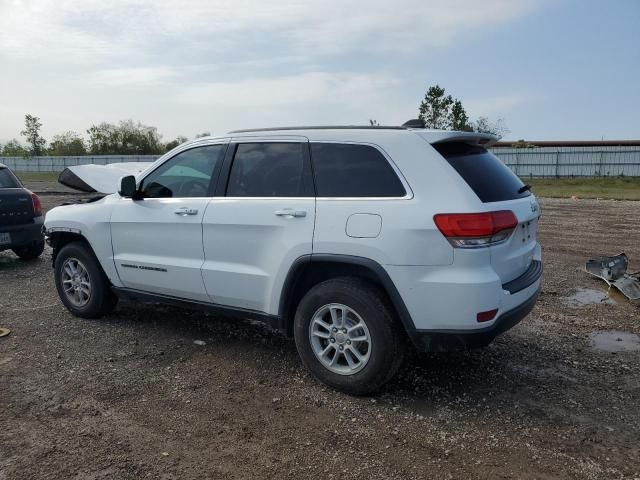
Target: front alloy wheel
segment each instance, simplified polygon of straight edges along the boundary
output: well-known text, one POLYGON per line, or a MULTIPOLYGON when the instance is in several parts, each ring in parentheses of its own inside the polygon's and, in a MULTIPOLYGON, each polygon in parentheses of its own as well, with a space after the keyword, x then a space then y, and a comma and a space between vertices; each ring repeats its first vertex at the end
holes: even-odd
POLYGON ((89 301, 91 297, 91 279, 88 271, 84 264, 79 259, 72 257, 68 257, 63 263, 61 271, 61 282, 63 286, 64 292, 69 301, 76 307, 84 307, 89 301))
POLYGON ((56 288, 60 298, 67 309, 75 315, 84 318, 98 318, 112 311, 117 302, 117 298, 111 290, 111 286, 95 255, 89 245, 81 240, 64 245, 57 254, 54 266, 56 288))

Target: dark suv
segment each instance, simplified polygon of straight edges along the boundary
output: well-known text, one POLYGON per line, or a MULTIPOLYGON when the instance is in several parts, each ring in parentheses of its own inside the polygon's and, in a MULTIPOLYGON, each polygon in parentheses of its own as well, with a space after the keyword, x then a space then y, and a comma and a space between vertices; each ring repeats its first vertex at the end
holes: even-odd
POLYGON ((44 217, 40 200, 36 194, 26 189, 12 172, 4 165, 0 163, 0 251, 10 249, 23 260, 36 259, 44 250, 44 237, 42 231, 44 217))

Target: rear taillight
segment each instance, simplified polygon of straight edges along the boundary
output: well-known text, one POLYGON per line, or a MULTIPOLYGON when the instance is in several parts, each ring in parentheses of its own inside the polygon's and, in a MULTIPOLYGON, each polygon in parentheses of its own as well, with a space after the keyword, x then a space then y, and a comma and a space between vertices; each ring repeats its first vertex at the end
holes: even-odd
POLYGON ((43 212, 42 211, 42 207, 41 202, 39 198, 35 193, 31 192, 32 203, 33 205, 34 216, 39 217, 37 216, 42 216, 43 212))
POLYGON ((438 228, 454 247, 467 248, 475 248, 487 246, 506 240, 517 225, 517 219, 512 211, 504 210, 500 211, 481 213, 446 214, 438 214, 434 216, 434 222, 438 228))

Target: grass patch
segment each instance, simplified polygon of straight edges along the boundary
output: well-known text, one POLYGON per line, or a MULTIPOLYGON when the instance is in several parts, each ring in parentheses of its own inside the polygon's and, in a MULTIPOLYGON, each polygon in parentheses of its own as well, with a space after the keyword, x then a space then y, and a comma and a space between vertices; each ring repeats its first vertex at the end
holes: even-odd
POLYGON ((24 183, 39 182, 52 182, 56 183, 58 179, 59 172, 14 172, 17 177, 24 183))
POLYGON ((558 179, 552 178, 547 179, 533 178, 532 179, 522 178, 523 181, 532 185, 532 191, 536 196, 541 197, 569 198, 574 195, 580 198, 594 198, 624 200, 640 200, 640 177, 608 177, 604 178, 562 178, 558 179))

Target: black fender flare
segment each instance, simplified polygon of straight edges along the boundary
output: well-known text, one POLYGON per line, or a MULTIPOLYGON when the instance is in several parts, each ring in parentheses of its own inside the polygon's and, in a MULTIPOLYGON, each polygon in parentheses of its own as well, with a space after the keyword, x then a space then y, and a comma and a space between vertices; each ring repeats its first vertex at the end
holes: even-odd
POLYGON ((287 292, 291 292, 304 267, 311 263, 322 262, 346 265, 356 265, 364 268, 373 274, 387 294, 405 331, 414 345, 419 346, 416 329, 412 318, 405 304, 394 283, 382 265, 369 258, 351 255, 333 254, 318 254, 314 253, 299 257, 293 262, 284 281, 280 298, 278 316, 284 320, 287 313, 289 296, 287 292))

